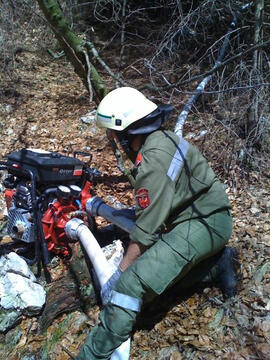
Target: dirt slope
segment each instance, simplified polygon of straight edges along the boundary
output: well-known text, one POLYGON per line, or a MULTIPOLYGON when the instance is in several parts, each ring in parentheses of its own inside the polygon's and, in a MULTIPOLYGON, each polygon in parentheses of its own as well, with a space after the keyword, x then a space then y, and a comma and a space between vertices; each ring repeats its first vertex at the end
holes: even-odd
MULTIPOLYGON (((243 282, 240 292, 234 299, 224 302, 218 289, 206 289, 183 299, 175 293, 165 301, 170 302, 160 318, 150 325, 150 329, 138 329, 134 335, 131 359, 249 359, 270 359, 270 301, 269 270, 270 222, 269 218, 270 198, 269 180, 256 173, 252 173, 250 186, 244 181, 240 187, 230 186, 227 191, 233 206, 234 228, 231 244, 239 249, 242 264, 243 282)), ((85 150, 93 153, 93 165, 106 175, 113 175, 115 180, 99 184, 96 189, 97 194, 108 200, 109 194, 127 205, 133 204, 133 193, 128 183, 124 181, 115 165, 115 160, 104 133, 93 126, 82 123, 79 118, 94 109, 94 104, 89 104, 88 96, 72 69, 63 58, 59 60, 53 60, 46 54, 39 55, 26 52, 20 53, 17 75, 20 79, 17 84, 5 82, 5 87, 1 95, 0 150, 1 159, 11 151, 25 147, 41 148, 71 154, 75 150, 85 150)), ((48 329, 46 333, 40 333, 37 318, 24 318, 21 324, 6 334, 0 336, 0 359, 41 359, 64 360, 77 353, 91 327, 97 322, 99 309, 95 305, 86 314, 79 310, 59 316, 48 329)), ((60 261, 53 271, 55 278, 61 278, 67 269, 60 261)), ((0 219, 3 222, 3 193, 1 198, 0 219)))

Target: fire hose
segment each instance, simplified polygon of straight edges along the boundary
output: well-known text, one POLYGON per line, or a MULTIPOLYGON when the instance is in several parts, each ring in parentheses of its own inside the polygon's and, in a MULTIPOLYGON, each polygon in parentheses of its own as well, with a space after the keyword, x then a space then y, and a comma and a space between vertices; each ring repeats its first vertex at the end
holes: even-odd
MULTIPOLYGON (((90 260, 92 264, 96 274, 101 287, 104 285, 113 274, 113 270, 109 264, 97 241, 92 233, 82 220, 77 218, 73 218, 66 224, 65 229, 67 235, 70 239, 74 241, 79 240, 90 260)), ((128 360, 130 351, 130 338, 117 348, 111 356, 111 360, 128 360)))
POLYGON ((118 210, 106 204, 103 199, 95 196, 87 201, 86 206, 86 210, 89 216, 102 216, 103 218, 119 227, 123 230, 130 234, 135 225, 135 211, 132 209, 124 209, 118 210))

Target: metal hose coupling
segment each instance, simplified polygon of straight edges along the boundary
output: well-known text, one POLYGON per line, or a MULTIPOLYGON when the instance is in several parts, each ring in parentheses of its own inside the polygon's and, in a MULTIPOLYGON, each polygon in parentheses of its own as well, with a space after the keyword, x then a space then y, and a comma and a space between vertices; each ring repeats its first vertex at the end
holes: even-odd
POLYGON ((77 218, 74 218, 67 222, 67 223, 65 226, 65 231, 70 240, 74 241, 75 242, 79 239, 78 234, 78 230, 81 225, 85 225, 83 221, 82 220, 77 218))
POLYGON ((90 215, 95 217, 100 215, 99 213, 98 215, 98 210, 101 205, 105 203, 103 199, 97 196, 94 196, 87 201, 86 206, 86 210, 90 215))

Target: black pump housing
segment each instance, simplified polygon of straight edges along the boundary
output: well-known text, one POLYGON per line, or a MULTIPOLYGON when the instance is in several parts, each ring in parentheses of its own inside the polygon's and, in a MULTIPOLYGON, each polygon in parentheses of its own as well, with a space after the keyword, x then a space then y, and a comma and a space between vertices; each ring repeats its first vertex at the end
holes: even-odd
POLYGON ((80 180, 83 173, 84 162, 75 157, 66 156, 56 152, 50 152, 32 149, 23 149, 18 151, 13 152, 8 155, 7 164, 7 169, 9 173, 18 177, 27 178, 29 177, 29 170, 33 173, 36 182, 45 185, 51 185, 76 183, 80 180))

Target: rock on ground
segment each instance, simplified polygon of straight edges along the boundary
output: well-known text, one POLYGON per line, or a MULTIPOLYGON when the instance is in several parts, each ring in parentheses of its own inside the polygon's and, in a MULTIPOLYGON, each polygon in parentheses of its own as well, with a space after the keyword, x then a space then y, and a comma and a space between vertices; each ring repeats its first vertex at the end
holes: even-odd
POLYGON ((37 283, 34 275, 28 267, 27 263, 15 253, 9 253, 9 254, 1 257, 0 262, 0 332, 3 332, 15 325, 21 318, 21 314, 32 315, 39 314, 45 303, 46 297, 45 291, 41 285, 37 283))

